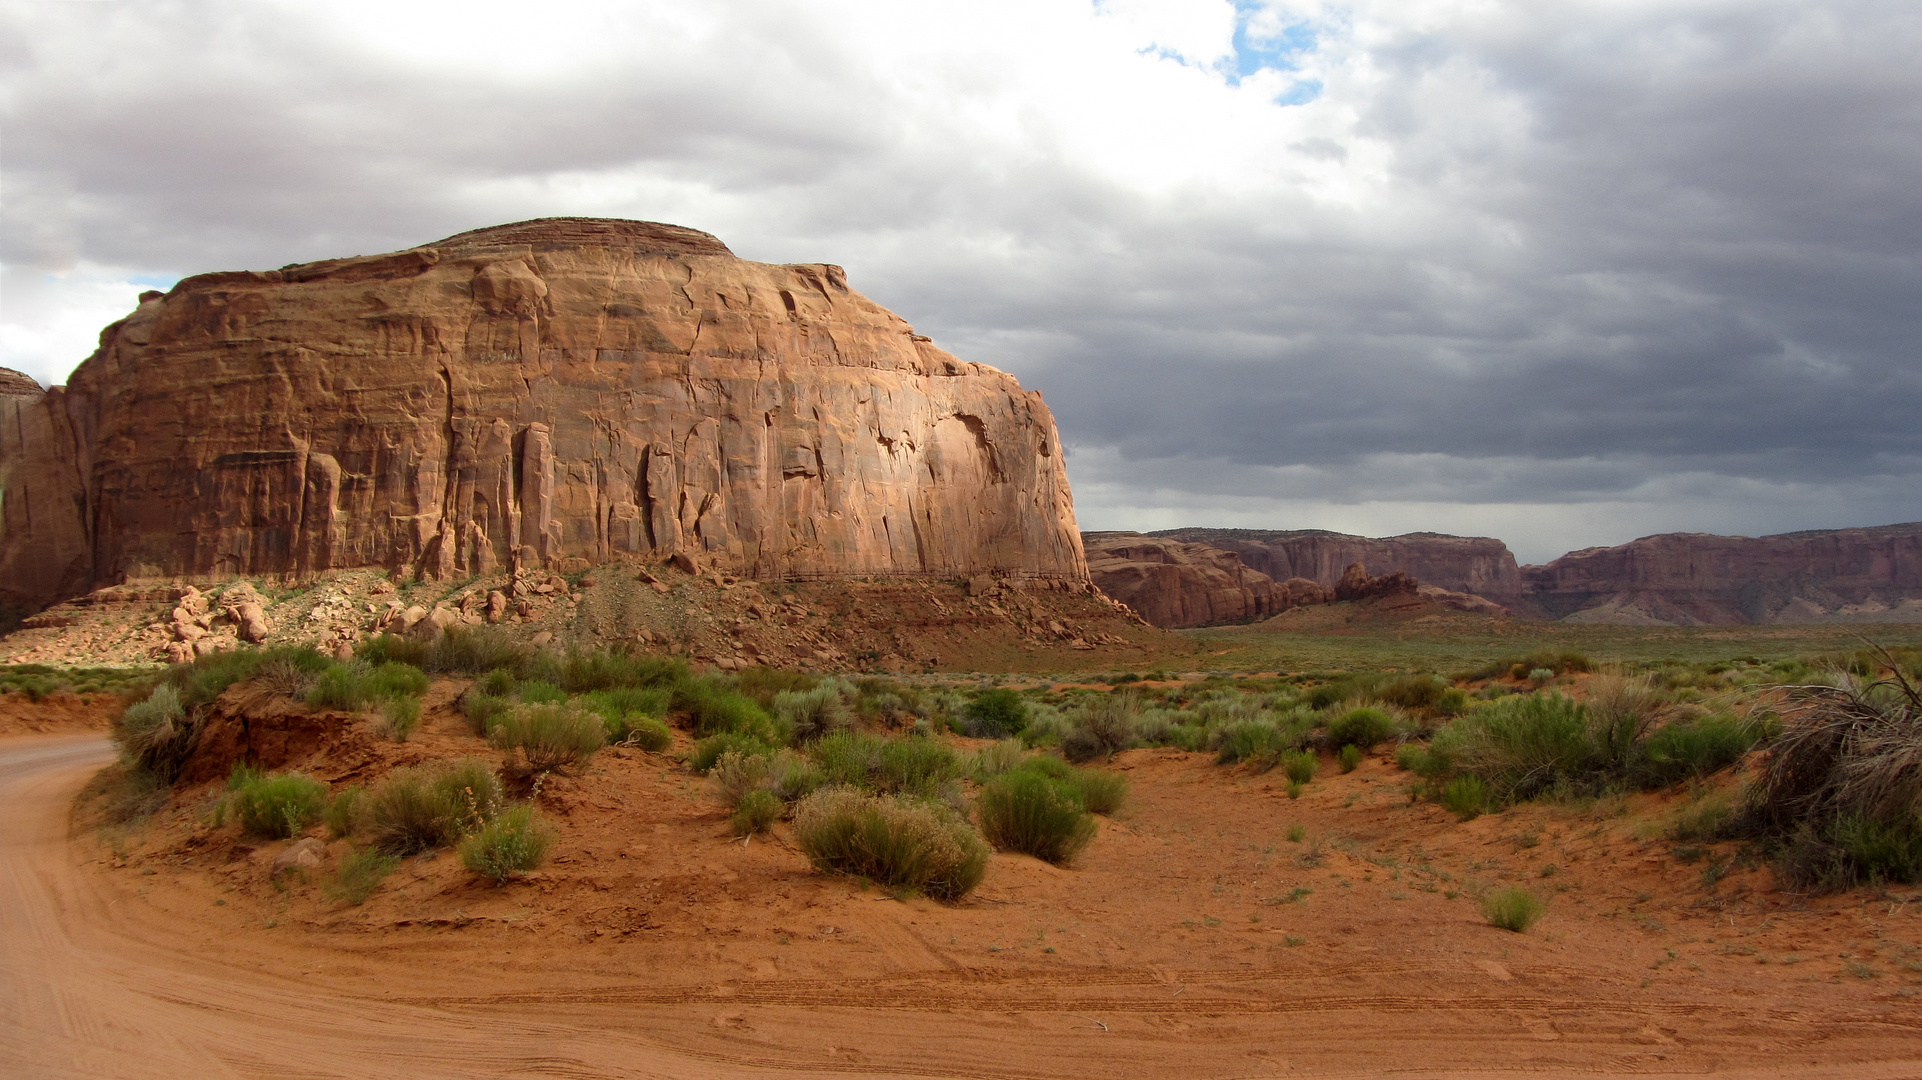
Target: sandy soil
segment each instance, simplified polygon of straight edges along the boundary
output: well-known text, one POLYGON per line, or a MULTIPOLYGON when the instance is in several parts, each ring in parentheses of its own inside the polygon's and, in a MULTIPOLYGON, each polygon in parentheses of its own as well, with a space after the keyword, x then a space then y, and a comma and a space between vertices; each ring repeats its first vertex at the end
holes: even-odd
MULTIPOLYGON (((536 879, 499 890, 475 884, 450 855, 411 860, 362 908, 327 900, 318 881, 272 887, 265 866, 282 844, 255 845, 207 821, 202 792, 185 792, 141 831, 75 829, 70 800, 107 751, 86 738, 0 742, 0 796, 10 824, 0 842, 0 950, 10 991, 0 1016, 0 1055, 26 1076, 689 1076, 761 1074, 1059 1077, 1678 1075, 1890 1077, 1922 1075, 1921 898, 1860 893, 1812 902, 1770 891, 1765 870, 1734 871, 1712 886, 1646 834, 1666 808, 1652 799, 1573 810, 1524 809, 1461 824, 1431 806, 1410 806, 1392 764, 1372 759, 1351 775, 1328 769, 1295 801, 1281 777, 1221 768, 1208 757, 1158 749, 1122 755, 1135 797, 1071 870, 1002 854, 975 897, 952 908, 812 873, 782 833, 745 845, 731 840, 703 784, 660 756, 617 750, 541 795, 564 832, 557 858, 536 879), (1549 915, 1523 936, 1485 926, 1472 894, 1511 879, 1550 896, 1549 915)), ((474 750, 447 718, 394 752, 400 758, 474 750)))
POLYGON ((0 694, 0 737, 56 734, 105 733, 123 704, 119 696, 111 693, 97 693, 84 696, 62 692, 48 695, 37 702, 20 693, 0 694))

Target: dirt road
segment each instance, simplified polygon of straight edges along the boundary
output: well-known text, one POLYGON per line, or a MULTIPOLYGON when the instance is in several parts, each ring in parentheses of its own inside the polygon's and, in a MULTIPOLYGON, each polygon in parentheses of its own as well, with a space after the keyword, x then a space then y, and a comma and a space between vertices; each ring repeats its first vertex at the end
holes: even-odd
MULTIPOLYGON (((9 1077, 939 1076, 1120 1077, 1597 1075, 1886 1078, 1922 1076, 1913 1010, 1810 986, 1808 998, 1707 975, 1695 990, 1658 993, 1606 964, 1531 959, 1467 964, 1440 950, 1402 949, 1389 932, 1380 950, 1265 967, 1192 956, 1186 969, 1171 964, 988 971, 936 959, 936 950, 901 948, 893 976, 838 977, 835 958, 848 947, 825 942, 791 971, 744 972, 719 956, 655 968, 662 955, 616 951, 528 932, 517 943, 417 930, 360 938, 293 929, 208 932, 207 916, 175 915, 180 896, 137 868, 103 872, 98 839, 69 835, 71 798, 109 752, 100 737, 0 741, 0 1074, 9 1077)), ((878 935, 890 918, 948 918, 947 909, 876 903, 860 901, 878 935)), ((974 919, 1033 910, 987 903, 974 919)))

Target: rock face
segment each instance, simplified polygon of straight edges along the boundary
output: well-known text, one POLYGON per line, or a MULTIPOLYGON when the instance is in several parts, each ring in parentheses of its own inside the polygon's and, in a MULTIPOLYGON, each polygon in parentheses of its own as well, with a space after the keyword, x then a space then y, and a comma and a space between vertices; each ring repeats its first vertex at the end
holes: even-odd
POLYGON ((36 604, 125 579, 296 575, 367 566, 440 581, 523 569, 575 569, 629 555, 659 558, 679 551, 753 579, 996 576, 1086 581, 1087 575, 1053 418, 1039 397, 996 369, 956 359, 853 290, 835 265, 767 265, 738 259, 714 236, 674 226, 614 220, 548 219, 474 231, 400 253, 188 278, 108 329, 66 388, 0 397, 0 575, 17 602, 36 604))
POLYGON ((1266 575, 1247 568, 1235 552, 1128 532, 1101 532, 1082 534, 1092 580, 1103 593, 1127 605, 1152 624, 1166 628, 1184 628, 1253 621, 1291 607, 1290 595, 1266 575))
POLYGON ((1279 581, 1296 576, 1334 587, 1350 563, 1361 563, 1369 574, 1384 575, 1402 570, 1422 583, 1451 591, 1476 594, 1506 604, 1522 593, 1521 575, 1514 556, 1502 541, 1485 537, 1460 537, 1434 533, 1416 533, 1377 539, 1317 530, 1270 531, 1264 530, 1186 528, 1157 532, 1149 535, 1234 551, 1248 567, 1279 581))
POLYGON ((1783 623, 1825 621, 1922 621, 1922 522, 1879 527, 1802 532, 1755 538, 1663 533, 1622 545, 1571 552, 1545 565, 1522 568, 1527 600, 1550 617, 1574 621, 1647 624, 1783 623))

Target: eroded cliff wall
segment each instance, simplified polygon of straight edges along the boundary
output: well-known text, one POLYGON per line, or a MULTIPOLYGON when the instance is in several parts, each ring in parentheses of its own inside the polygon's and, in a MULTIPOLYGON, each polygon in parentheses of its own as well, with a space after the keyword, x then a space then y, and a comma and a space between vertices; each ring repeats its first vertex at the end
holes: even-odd
POLYGON ((1270 530, 1183 528, 1148 534, 1237 552, 1247 566, 1277 581, 1300 577, 1333 587, 1349 565, 1361 562, 1371 576, 1405 572, 1422 582, 1451 591, 1471 593, 1509 604, 1523 591, 1517 560, 1501 540, 1485 537, 1462 537, 1431 533, 1414 533, 1378 539, 1318 530, 1270 530))
POLYGON ((1755 538, 1694 534, 1660 534, 1617 546, 1584 549, 1522 571, 1527 597, 1550 617, 1587 622, 1677 624, 1878 621, 1922 622, 1922 522, 1878 527, 1800 532, 1755 538))
POLYGON ((1042 400, 1003 372, 949 356, 895 315, 850 289, 839 267, 745 262, 707 233, 645 222, 547 218, 472 232, 394 254, 188 278, 111 327, 62 392, 0 398, 4 491, 0 560, 21 596, 41 604, 81 589, 137 578, 299 574, 366 566, 445 580, 521 567, 569 568, 622 557, 688 551, 757 579, 995 575, 1087 580, 1054 421, 1042 400))

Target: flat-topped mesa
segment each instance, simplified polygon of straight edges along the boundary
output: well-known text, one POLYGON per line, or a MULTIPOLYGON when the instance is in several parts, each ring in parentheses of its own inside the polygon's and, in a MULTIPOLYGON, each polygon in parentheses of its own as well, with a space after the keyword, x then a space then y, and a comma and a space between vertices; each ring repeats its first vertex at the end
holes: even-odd
POLYGON ((756 579, 1001 576, 1088 580, 1054 422, 1042 399, 993 367, 960 361, 851 288, 836 265, 768 265, 739 259, 708 233, 652 223, 559 217, 499 226, 392 254, 190 277, 110 327, 66 388, 11 400, 15 412, 0 473, 60 488, 76 530, 13 514, 11 485, 0 525, 0 579, 38 602, 127 579, 309 573, 366 566, 441 580, 532 567, 566 570, 619 558, 687 552, 756 579))

